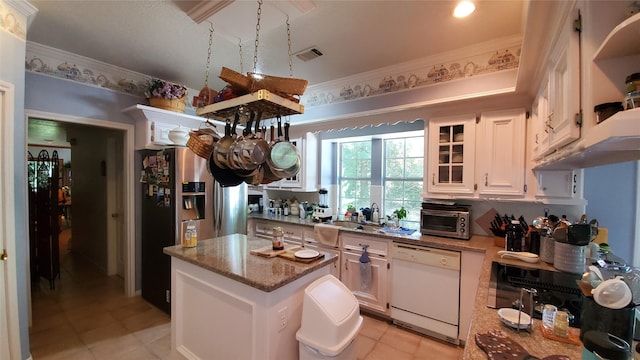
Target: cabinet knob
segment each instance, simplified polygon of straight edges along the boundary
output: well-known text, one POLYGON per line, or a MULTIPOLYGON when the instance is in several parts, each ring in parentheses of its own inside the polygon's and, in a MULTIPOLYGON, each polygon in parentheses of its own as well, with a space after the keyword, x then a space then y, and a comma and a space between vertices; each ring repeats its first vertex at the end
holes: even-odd
POLYGON ((432 173, 432 185, 435 185, 435 173, 432 173))
POLYGON ((6 261, 8 259, 8 255, 7 254, 6 249, 3 249, 2 255, 1 253, 0 256, 0 260, 2 261, 6 261))

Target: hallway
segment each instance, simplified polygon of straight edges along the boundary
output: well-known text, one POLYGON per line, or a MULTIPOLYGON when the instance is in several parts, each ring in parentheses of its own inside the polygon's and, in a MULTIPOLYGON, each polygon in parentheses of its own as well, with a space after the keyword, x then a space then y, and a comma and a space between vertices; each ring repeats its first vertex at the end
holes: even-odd
MULTIPOLYGON (((69 228, 64 228, 60 235, 61 278, 56 281, 56 288, 51 290, 47 281, 43 279, 32 285, 33 325, 30 331, 30 349, 34 360, 89 360, 168 359, 183 360, 181 356, 174 357, 170 356, 170 317, 147 302, 139 296, 129 298, 124 295, 123 279, 116 276, 108 277, 93 265, 71 254, 72 241, 69 228)), ((462 348, 441 342, 406 331, 374 317, 364 316, 364 323, 358 338, 357 349, 358 359, 365 360, 458 360, 462 354, 462 348)))
POLYGON ((170 347, 170 317, 149 304, 139 296, 129 298, 124 295, 123 279, 116 276, 108 277, 94 265, 72 255, 70 251, 72 244, 70 237, 70 229, 66 228, 60 233, 61 277, 56 282, 56 289, 50 290, 47 280, 41 279, 39 283, 32 285, 32 293, 33 323, 30 329, 30 347, 33 358, 37 360, 71 359, 169 359, 170 347))

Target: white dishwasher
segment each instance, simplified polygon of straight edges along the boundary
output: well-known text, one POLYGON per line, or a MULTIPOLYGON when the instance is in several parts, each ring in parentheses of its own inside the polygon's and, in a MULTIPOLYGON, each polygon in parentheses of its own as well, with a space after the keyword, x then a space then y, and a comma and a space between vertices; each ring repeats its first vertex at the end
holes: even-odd
POLYGON ((394 242, 392 250, 391 315, 394 323, 400 326, 453 343, 458 344, 460 278, 460 266, 461 252, 445 250, 394 242))

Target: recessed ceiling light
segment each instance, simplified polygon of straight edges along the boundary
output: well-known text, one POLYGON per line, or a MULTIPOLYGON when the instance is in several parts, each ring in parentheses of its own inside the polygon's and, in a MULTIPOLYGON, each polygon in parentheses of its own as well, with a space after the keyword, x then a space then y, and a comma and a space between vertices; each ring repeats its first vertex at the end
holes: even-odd
POLYGON ((462 18, 467 16, 469 15, 475 11, 475 6, 473 2, 468 0, 464 0, 460 2, 459 2, 457 6, 455 8, 453 13, 454 17, 458 18, 462 18))

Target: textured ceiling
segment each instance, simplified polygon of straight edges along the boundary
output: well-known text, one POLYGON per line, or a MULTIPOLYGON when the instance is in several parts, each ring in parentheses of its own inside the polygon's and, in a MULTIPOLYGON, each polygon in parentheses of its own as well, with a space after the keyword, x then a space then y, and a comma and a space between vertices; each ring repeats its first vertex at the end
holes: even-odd
MULTIPOLYGON (((307 11, 295 10, 290 1, 267 1, 263 4, 258 56, 258 70, 271 75, 290 76, 286 28, 286 11, 290 16, 292 53, 313 46, 323 51, 323 56, 307 62, 293 58, 293 76, 306 79, 312 85, 450 51, 502 37, 522 35, 525 1, 479 0, 476 13, 461 21, 450 16, 456 2, 435 0, 411 1, 304 1, 313 8, 307 11)), ((225 85, 217 77, 222 66, 245 72, 253 70, 253 63, 257 2, 239 0, 225 7, 212 17, 198 24, 186 13, 200 2, 192 1, 99 1, 32 0, 32 4, 39 10, 28 31, 28 40, 156 77, 181 83, 196 90, 203 86, 210 23, 214 29, 210 87, 220 88, 225 85), (240 69, 239 42, 243 49, 243 68, 240 69)))

